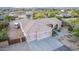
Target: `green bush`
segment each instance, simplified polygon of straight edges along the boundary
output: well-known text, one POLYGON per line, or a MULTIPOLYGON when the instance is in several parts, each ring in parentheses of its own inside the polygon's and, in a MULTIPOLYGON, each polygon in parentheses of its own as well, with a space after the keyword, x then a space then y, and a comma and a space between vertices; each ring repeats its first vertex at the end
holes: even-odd
POLYGON ((7 34, 7 29, 5 28, 4 30, 3 28, 1 32, 0 30, 0 42, 8 40, 9 38, 7 34))
POLYGON ((33 18, 36 19, 40 19, 45 17, 45 14, 41 12, 39 12, 35 14, 33 18))
POLYGON ((0 22, 0 30, 4 28, 7 28, 9 23, 7 22, 0 22))
POLYGON ((0 42, 5 41, 8 39, 7 31, 8 27, 8 22, 0 22, 0 42))
POLYGON ((57 16, 56 18, 60 20, 62 20, 62 17, 57 16))
POLYGON ((68 28, 68 29, 70 32, 74 30, 73 29, 70 25, 68 28))
POLYGON ((15 17, 13 16, 5 16, 4 19, 4 21, 9 22, 15 20, 15 17))
POLYGON ((77 32, 73 34, 77 37, 79 37, 79 33, 77 32))
POLYGON ((73 34, 77 37, 79 37, 79 28, 78 28, 74 30, 73 29, 73 34))
POLYGON ((53 11, 48 11, 47 14, 48 14, 47 17, 50 18, 55 16, 55 12, 53 11))

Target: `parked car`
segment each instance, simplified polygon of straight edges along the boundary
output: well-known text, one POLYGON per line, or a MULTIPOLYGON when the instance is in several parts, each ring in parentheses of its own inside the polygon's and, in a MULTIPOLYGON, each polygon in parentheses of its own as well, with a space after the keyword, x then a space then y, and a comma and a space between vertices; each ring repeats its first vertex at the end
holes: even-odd
POLYGON ((14 23, 16 29, 19 29, 20 28, 20 24, 18 23, 14 23))

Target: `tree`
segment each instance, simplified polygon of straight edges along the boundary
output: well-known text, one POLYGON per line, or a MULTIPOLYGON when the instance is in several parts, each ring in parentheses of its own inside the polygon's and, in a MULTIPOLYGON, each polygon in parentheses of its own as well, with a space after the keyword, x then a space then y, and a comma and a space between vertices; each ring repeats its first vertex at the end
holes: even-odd
POLYGON ((71 19, 68 21, 67 22, 69 25, 73 27, 73 28, 78 27, 79 23, 79 18, 75 19, 71 19))
POLYGON ((7 28, 8 26, 8 22, 0 22, 0 30, 4 29, 2 28, 7 28))
POLYGON ((78 17, 79 15, 79 10, 72 10, 71 12, 72 16, 78 17))
POLYGON ((69 24, 70 28, 69 26, 68 30, 73 33, 74 36, 79 37, 79 18, 77 19, 73 20, 75 19, 69 21, 69 24))
POLYGON ((44 16, 46 15, 42 12, 38 12, 34 14, 34 18, 37 19, 46 17, 44 16))
POLYGON ((50 17, 48 18, 53 17, 55 16, 55 12, 52 10, 48 10, 47 13, 47 17, 50 17))
POLYGON ((78 28, 74 30, 73 29, 73 34, 77 37, 79 37, 79 28, 78 28))
POLYGON ((0 31, 0 42, 8 40, 9 38, 7 34, 7 33, 6 29, 2 29, 4 30, 0 31))
POLYGON ((73 11, 79 15, 79 10, 78 10, 73 11))
POLYGON ((9 22, 16 19, 15 18, 14 16, 5 16, 4 19, 4 21, 9 22))

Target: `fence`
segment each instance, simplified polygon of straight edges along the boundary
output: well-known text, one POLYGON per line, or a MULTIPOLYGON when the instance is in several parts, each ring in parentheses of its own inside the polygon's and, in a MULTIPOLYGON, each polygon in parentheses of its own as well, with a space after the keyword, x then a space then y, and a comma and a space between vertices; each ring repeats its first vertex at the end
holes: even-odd
POLYGON ((8 40, 9 45, 10 45, 22 42, 26 41, 26 38, 24 37, 20 38, 14 39, 11 40, 8 40))

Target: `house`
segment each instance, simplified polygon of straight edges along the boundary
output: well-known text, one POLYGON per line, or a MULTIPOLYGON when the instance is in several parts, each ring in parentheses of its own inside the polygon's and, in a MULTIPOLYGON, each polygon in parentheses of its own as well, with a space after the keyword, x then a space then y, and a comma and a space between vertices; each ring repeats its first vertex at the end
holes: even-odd
POLYGON ((33 13, 33 11, 27 11, 26 13, 26 17, 30 19, 32 19, 33 13))
POLYGON ((0 21, 3 21, 3 16, 0 15, 0 21))
POLYGON ((14 12, 10 12, 9 15, 10 16, 12 16, 16 17, 18 15, 14 12))
POLYGON ((62 13, 63 17, 71 17, 71 14, 67 13, 63 13, 63 15, 62 13))
POLYGON ((13 11, 15 12, 11 12, 10 11, 9 16, 19 17, 17 18, 22 18, 26 17, 26 13, 23 11, 13 11))
POLYGON ((61 10, 61 12, 65 12, 65 10, 61 10))
POLYGON ((68 18, 66 17, 71 17, 71 14, 67 13, 60 13, 62 14, 58 14, 55 16, 63 17, 68 18))
POLYGON ((36 20, 28 20, 24 19, 20 21, 20 25, 21 29, 24 34, 25 38, 26 36, 26 41, 29 42, 36 40, 41 40, 48 37, 52 36, 52 29, 53 29, 54 29, 56 25, 58 25, 58 29, 60 29, 61 25, 61 21, 57 20, 59 19, 53 18, 47 18, 43 19, 39 20, 40 19, 36 20), (52 24, 53 26, 53 28, 50 27, 49 25, 48 27, 48 24, 52 24))

